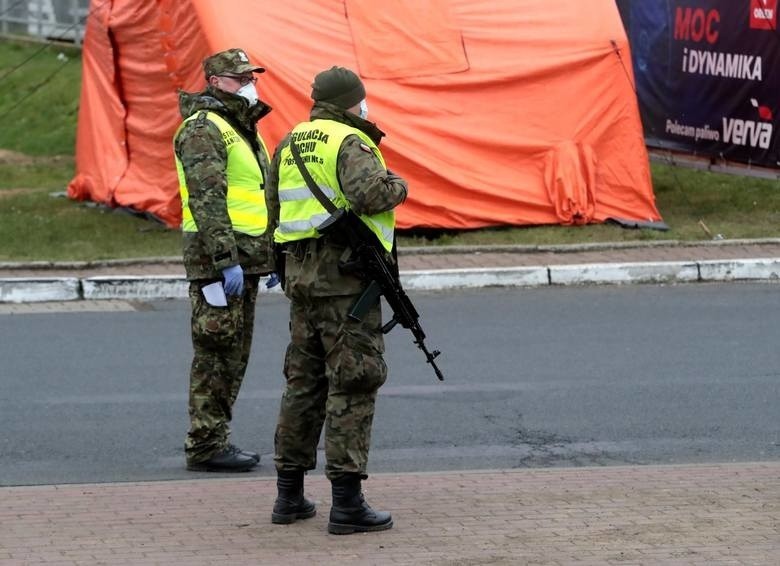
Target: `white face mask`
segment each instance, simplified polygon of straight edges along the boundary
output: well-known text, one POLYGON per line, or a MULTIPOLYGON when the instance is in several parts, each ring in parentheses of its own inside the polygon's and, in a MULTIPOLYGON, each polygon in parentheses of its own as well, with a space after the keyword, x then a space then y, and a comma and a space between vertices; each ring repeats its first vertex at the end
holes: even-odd
POLYGON ((363 120, 367 119, 368 113, 367 101, 364 98, 360 103, 359 111, 359 115, 363 120))
POLYGON ((244 98, 248 101, 250 107, 255 105, 258 101, 258 94, 254 84, 250 83, 241 87, 235 94, 244 98))

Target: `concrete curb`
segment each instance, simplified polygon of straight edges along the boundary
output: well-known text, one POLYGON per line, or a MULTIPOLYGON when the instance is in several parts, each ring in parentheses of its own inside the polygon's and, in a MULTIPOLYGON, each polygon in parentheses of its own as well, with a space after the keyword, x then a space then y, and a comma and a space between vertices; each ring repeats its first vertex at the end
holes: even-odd
MULTIPOLYGON (((760 258, 759 259, 713 260, 693 262, 608 263, 504 268, 490 268, 402 271, 401 275, 404 288, 409 291, 438 291, 463 288, 499 287, 537 287, 551 285, 567 286, 574 285, 604 284, 683 283, 741 281, 780 281, 780 258, 760 258)), ((53 278, 12 278, 0 279, 0 303, 15 303, 107 299, 140 300, 163 299, 180 299, 188 297, 188 284, 184 277, 175 275, 145 276, 99 276, 80 279, 72 277, 53 278)), ((267 290, 264 284, 267 278, 261 278, 260 290, 264 293, 281 293, 279 286, 267 290)))
POLYGON ((706 281, 766 280, 778 280, 780 276, 780 258, 767 258, 766 259, 740 260, 718 260, 702 261, 698 263, 700 279, 706 281))
POLYGON ((186 298, 188 294, 188 283, 183 276, 169 275, 160 275, 156 276, 96 276, 82 279, 83 298, 88 300, 105 299, 169 299, 186 298))
POLYGON ((700 280, 698 264, 694 262, 651 262, 643 263, 635 262, 633 263, 607 264, 582 264, 555 266, 549 268, 551 285, 560 285, 650 283, 672 283, 695 282, 700 280))
POLYGON ((0 279, 0 303, 12 303, 77 300, 81 298, 81 281, 74 277, 43 277, 41 278, 10 278, 0 279))
POLYGON ((547 267, 479 268, 462 268, 456 269, 404 271, 400 272, 402 283, 405 290, 435 291, 462 288, 497 287, 531 287, 549 285, 549 271, 547 267))

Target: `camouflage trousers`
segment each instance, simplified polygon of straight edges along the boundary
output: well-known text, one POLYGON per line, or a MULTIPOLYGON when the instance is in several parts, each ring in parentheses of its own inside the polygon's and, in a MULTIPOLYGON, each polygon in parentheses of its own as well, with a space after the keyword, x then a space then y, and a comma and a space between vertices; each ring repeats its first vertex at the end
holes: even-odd
POLYGON ((232 407, 237 397, 248 363, 253 334, 254 318, 259 276, 246 276, 244 282, 244 291, 241 297, 228 297, 228 307, 215 307, 208 304, 204 298, 201 289, 205 282, 195 281, 190 283, 189 294, 192 309, 191 322, 192 343, 194 352, 190 375, 189 406, 190 428, 185 441, 185 453, 188 463, 202 462, 226 447, 230 431, 229 423, 232 418, 232 407))
POLYGON ((344 473, 359 473, 365 476, 377 391, 387 378, 387 368, 383 358, 384 344, 381 328, 381 308, 378 300, 360 323, 347 318, 347 313, 357 297, 349 296, 292 299, 290 323, 291 340, 285 356, 284 373, 286 380, 275 437, 275 460, 277 470, 314 469, 319 438, 324 424, 325 434, 326 476, 332 480, 344 473))

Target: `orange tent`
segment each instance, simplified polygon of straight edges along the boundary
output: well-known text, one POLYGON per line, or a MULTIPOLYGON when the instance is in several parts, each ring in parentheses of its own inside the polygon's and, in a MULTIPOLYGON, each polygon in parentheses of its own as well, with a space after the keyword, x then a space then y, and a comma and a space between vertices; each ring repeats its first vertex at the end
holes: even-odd
POLYGON ((337 64, 357 70, 365 82, 370 116, 388 134, 381 146, 389 166, 410 182, 409 199, 398 210, 398 227, 469 228, 506 225, 579 224, 615 219, 637 224, 659 222, 634 89, 628 43, 614 0, 397 0, 388 3, 359 0, 287 0, 283 3, 246 0, 93 0, 83 48, 83 80, 77 142, 77 174, 68 188, 69 196, 149 212, 174 227, 180 223, 180 210, 171 139, 179 121, 176 90, 200 91, 205 85, 200 65, 207 53, 239 46, 267 70, 258 83, 259 95, 275 109, 258 127, 271 147, 310 111, 310 82, 316 73, 337 64))

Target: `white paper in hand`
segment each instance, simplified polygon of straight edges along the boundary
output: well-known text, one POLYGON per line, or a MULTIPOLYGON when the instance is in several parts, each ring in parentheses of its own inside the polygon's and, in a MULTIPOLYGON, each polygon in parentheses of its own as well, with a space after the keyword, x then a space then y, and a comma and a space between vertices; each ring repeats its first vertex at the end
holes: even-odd
POLYGON ((218 281, 205 286, 202 289, 203 296, 209 305, 217 307, 223 307, 227 306, 227 301, 222 282, 218 281))

